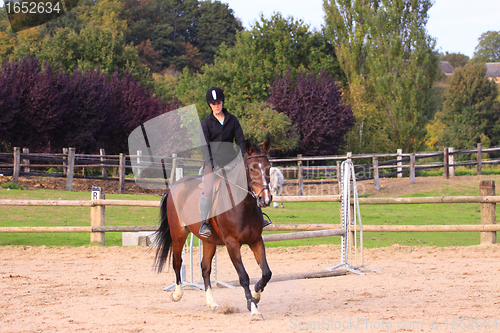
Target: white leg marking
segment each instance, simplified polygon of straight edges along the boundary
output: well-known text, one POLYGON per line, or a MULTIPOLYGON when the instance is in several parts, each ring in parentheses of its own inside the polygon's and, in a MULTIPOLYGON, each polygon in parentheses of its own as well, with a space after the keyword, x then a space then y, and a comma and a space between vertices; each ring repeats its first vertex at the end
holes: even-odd
POLYGON ((264 318, 262 314, 258 309, 255 303, 253 301, 251 304, 251 313, 252 319, 264 320, 264 318))
POLYGON ((261 291, 257 292, 253 292, 252 295, 252 296, 256 304, 258 304, 260 300, 261 292, 261 291))
POLYGON ((174 292, 172 293, 170 297, 172 301, 176 302, 180 301, 183 295, 182 286, 183 285, 176 285, 175 288, 174 292))
POLYGON ((212 289, 210 288, 208 288, 206 292, 206 301, 208 306, 212 309, 214 309, 220 307, 215 301, 212 294, 212 289))

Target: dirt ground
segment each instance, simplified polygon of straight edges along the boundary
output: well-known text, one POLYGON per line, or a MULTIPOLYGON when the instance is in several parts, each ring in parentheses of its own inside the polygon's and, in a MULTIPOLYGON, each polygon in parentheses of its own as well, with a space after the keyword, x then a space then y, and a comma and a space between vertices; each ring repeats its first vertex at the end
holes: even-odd
MULTIPOLYGON (((43 247, 0 247, 0 332, 239 332, 275 332, 294 331, 313 332, 326 330, 349 332, 458 332, 466 330, 500 332, 500 245, 455 248, 406 247, 395 244, 391 247, 365 250, 365 264, 383 271, 382 273, 368 272, 364 276, 353 274, 327 278, 268 283, 258 307, 266 320, 256 321, 251 319, 241 287, 232 289, 214 287, 214 298, 222 306, 220 311, 212 311, 205 304, 204 292, 186 288, 180 302, 173 302, 162 288, 175 282, 173 271, 157 274, 152 269, 154 251, 139 247, 128 248, 114 247, 47 248, 43 247)), ((267 250, 269 263, 275 275, 324 269, 339 263, 339 246, 319 246, 294 248, 271 248, 267 250)), ((224 248, 220 248, 218 258, 218 279, 223 281, 237 279, 224 248)), ((259 270, 248 248, 244 248, 243 257, 250 276, 259 276, 259 270)), ((194 281, 199 280, 196 272, 194 281)))
MULTIPOLYGON (((383 271, 379 273, 363 270, 367 275, 352 274, 327 278, 268 283, 259 306, 265 321, 254 321, 247 310, 242 288, 232 289, 214 287, 214 298, 223 307, 218 311, 212 311, 205 304, 204 292, 186 288, 181 302, 173 302, 162 288, 175 283, 172 270, 158 274, 153 271, 154 250, 143 247, 65 247, 59 248, 37 247, 0 247, 0 332, 236 332, 330 331, 349 332, 452 332, 475 331, 500 332, 500 245, 440 248, 432 247, 407 247, 396 244, 389 247, 365 250, 365 264, 383 271)), ((337 264, 340 259, 340 247, 331 245, 318 245, 308 247, 267 249, 268 260, 274 275, 322 270, 337 264)), ((498 176, 464 177, 447 180, 438 177, 420 178, 413 185, 406 179, 381 180, 381 190, 377 192, 370 183, 364 181, 364 191, 379 196, 395 196, 420 191, 430 191, 455 184, 467 187, 478 187, 480 179, 500 180, 498 176)), ((225 247, 218 248, 217 279, 224 281, 238 279, 228 257, 225 247)), ((244 246, 243 251, 244 262, 251 278, 259 276, 260 272, 251 252, 244 246)), ((38 188, 57 188, 54 183, 21 179, 20 183, 27 189, 38 188)), ((88 191, 92 185, 87 181, 75 180, 74 189, 88 191)), ((104 184, 107 193, 114 193, 111 189, 114 183, 104 184)), ((315 194, 312 187, 306 187, 306 194, 315 194)), ((195 270, 194 281, 201 280, 195 270)))

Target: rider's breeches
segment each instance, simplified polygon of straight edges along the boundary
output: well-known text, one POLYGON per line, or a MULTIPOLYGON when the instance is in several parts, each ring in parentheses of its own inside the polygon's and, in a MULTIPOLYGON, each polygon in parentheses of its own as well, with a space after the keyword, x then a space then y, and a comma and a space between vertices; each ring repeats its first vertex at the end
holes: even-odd
POLYGON ((213 195, 213 189, 216 176, 211 167, 207 165, 205 165, 204 170, 204 189, 202 193, 204 197, 212 199, 213 195))

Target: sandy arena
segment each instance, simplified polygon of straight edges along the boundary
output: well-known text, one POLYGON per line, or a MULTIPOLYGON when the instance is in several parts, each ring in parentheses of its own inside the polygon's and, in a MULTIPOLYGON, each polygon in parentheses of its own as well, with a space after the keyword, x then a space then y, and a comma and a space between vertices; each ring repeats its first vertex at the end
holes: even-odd
MULTIPOLYGON (((162 288, 175 282, 173 270, 157 275, 152 269, 154 251, 141 247, 126 248, 114 247, 47 248, 43 247, 0 247, 0 332, 219 332, 273 332, 293 331, 314 332, 323 330, 351 332, 458 332, 466 330, 500 332, 500 245, 451 248, 421 247, 408 247, 394 245, 387 248, 365 250, 365 264, 383 271, 360 276, 350 273, 344 276, 317 279, 271 282, 263 294, 259 307, 266 321, 254 321, 247 310, 242 287, 234 290, 214 287, 214 299, 223 307, 215 313, 206 306, 204 292, 185 288, 184 298, 178 303, 173 302, 162 288)), ((339 263, 339 246, 321 246, 295 248, 271 248, 267 250, 269 263, 274 274, 321 270, 339 263)), ((238 278, 229 261, 225 248, 219 248, 218 279, 232 280, 238 278)), ((243 254, 247 270, 252 277, 259 275, 259 270, 249 250, 245 246, 243 254)))
MULTIPOLYGON (((251 320, 241 286, 234 290, 214 287, 214 298, 223 307, 215 312, 206 307, 204 292, 185 288, 184 298, 176 304, 162 288, 175 282, 173 270, 158 275, 152 270, 155 249, 111 247, 50 248, 44 247, 0 247, 0 332, 253 332, 317 332, 322 331, 345 332, 500 332, 500 245, 447 248, 425 247, 406 247, 395 244, 391 247, 365 250, 365 263, 384 272, 359 276, 354 274, 320 279, 272 282, 265 288, 259 307, 266 321, 251 320)), ((325 269, 339 263, 340 247, 322 245, 297 248, 267 248, 269 265, 275 275, 325 269)), ((439 177, 420 177, 414 185, 407 179, 381 179, 381 191, 375 191, 371 182, 364 182, 360 191, 376 196, 398 196, 418 191, 439 191, 450 186, 477 188, 480 179, 492 179, 500 183, 500 176, 463 176, 446 179, 439 177)), ((229 260, 225 248, 218 248, 218 279, 224 281, 237 279, 237 275, 229 260)), ((52 178, 24 179, 20 180, 25 189, 64 189, 64 181, 52 178)), ((251 277, 259 276, 260 272, 251 252, 244 246, 242 258, 251 277)), ((77 180, 73 190, 89 191, 94 181, 77 180)), ((106 193, 116 193, 116 183, 111 182, 98 186, 106 186, 106 193)), ((315 188, 306 186, 306 194, 318 194, 315 188)), ((127 194, 139 191, 127 183, 127 194)), ((8 181, 8 177, 2 177, 2 182, 8 181)), ((194 280, 200 280, 197 273, 194 280)))

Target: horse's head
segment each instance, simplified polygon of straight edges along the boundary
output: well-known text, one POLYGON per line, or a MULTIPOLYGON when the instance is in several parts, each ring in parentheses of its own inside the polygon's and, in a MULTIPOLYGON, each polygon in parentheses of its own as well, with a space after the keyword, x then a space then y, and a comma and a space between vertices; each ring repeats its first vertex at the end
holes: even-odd
POLYGON ((259 207, 266 207, 270 205, 272 201, 272 197, 269 186, 270 182, 270 169, 271 165, 268 159, 267 154, 270 148, 270 139, 268 138, 262 145, 261 147, 254 145, 247 139, 245 143, 246 153, 244 158, 247 175, 247 180, 250 190, 255 195, 259 207))

